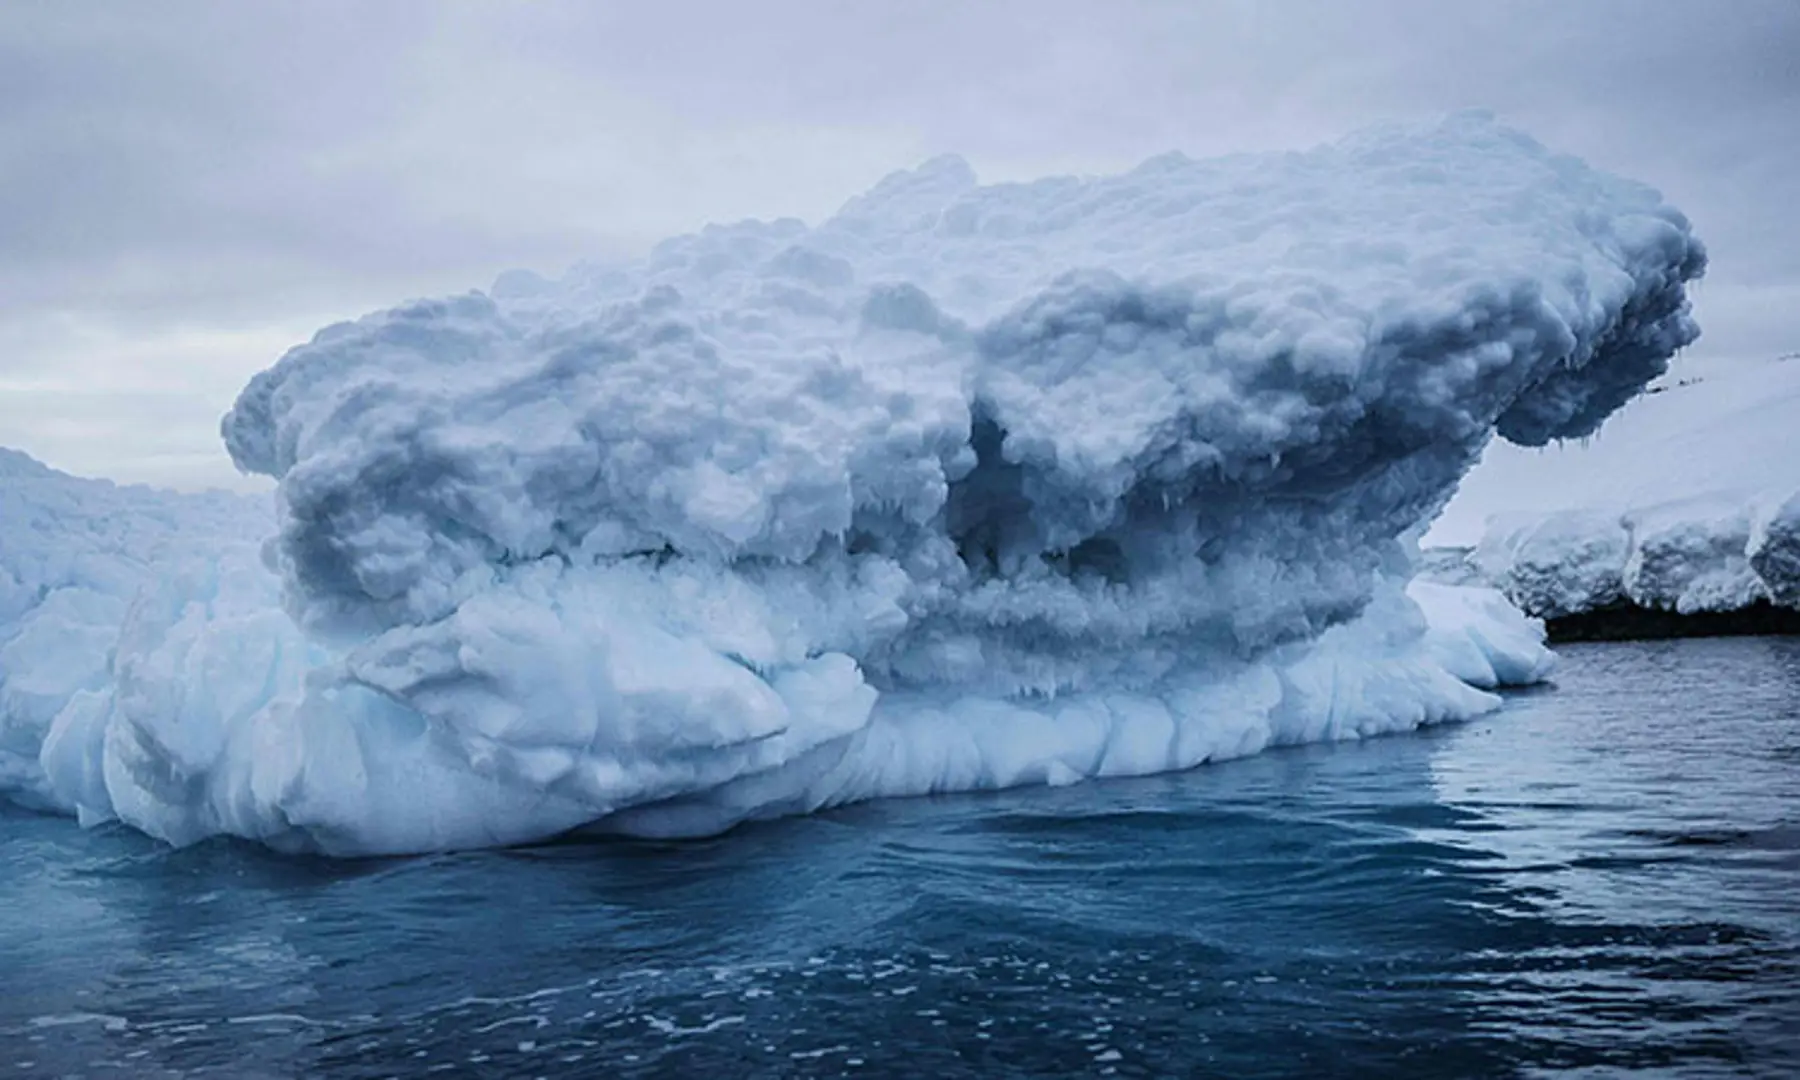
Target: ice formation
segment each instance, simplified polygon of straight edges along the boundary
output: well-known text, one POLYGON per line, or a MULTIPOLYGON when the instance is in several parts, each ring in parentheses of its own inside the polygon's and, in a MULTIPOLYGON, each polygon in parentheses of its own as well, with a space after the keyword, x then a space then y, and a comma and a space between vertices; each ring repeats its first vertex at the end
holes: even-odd
POLYGON ((1497 517, 1469 559, 1481 580, 1491 582, 1526 611, 1550 619, 1626 604, 1687 614, 1737 611, 1762 601, 1800 609, 1800 496, 1786 500, 1705 496, 1662 503, 1620 514, 1597 510, 1497 517))
MULTIPOLYGON (((1472 476, 1434 532, 1440 538, 1467 536, 1483 513, 1488 520, 1463 560, 1468 580, 1492 582, 1531 614, 1551 619, 1624 605, 1689 614, 1736 611, 1761 602, 1800 610, 1800 459, 1792 419, 1800 414, 1800 357, 1769 361, 1691 362, 1614 419, 1594 441, 1528 455, 1501 449, 1472 476)), ((1459 557, 1436 555, 1439 576, 1456 577, 1459 557)))
MULTIPOLYGON (((37 514, 42 535, 15 551, 13 509, 0 530, 0 758, 12 789, 93 820, 116 817, 176 843, 225 832, 296 850, 399 852, 528 841, 580 826, 679 836, 873 796, 968 790, 1177 769, 1287 743, 1393 731, 1494 709, 1493 687, 1543 676, 1541 632, 1492 592, 1409 583, 1413 542, 1494 433, 1528 445, 1590 432, 1696 336, 1683 291, 1705 262, 1685 219, 1647 188, 1598 173, 1478 114, 1426 127, 1380 129, 1310 152, 1197 161, 1166 155, 1121 176, 982 187, 956 158, 892 176, 821 224, 743 223, 669 241, 635 264, 579 268, 560 282, 509 273, 488 293, 412 304, 327 329, 251 380, 222 427, 238 465, 278 479, 273 534, 255 560, 244 503, 184 544, 182 518, 199 505, 109 488, 118 505, 37 514), (140 513, 172 527, 134 594, 32 556, 111 518, 140 513), (41 673, 61 649, 111 649, 60 682, 41 673), (101 596, 96 617, 46 613, 63 593, 101 596)), ((58 481, 5 482, 26 503, 58 481)), ((135 544, 99 530, 111 558, 135 544)))

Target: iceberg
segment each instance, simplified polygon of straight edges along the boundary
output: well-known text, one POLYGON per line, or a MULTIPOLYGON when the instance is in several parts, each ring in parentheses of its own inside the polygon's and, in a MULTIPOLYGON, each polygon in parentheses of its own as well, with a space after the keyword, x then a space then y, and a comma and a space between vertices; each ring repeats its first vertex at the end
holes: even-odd
POLYGON ((629 263, 578 266, 559 281, 510 272, 486 292, 412 303, 324 330, 251 380, 220 427, 234 461, 277 482, 274 500, 158 494, 65 477, 11 456, 0 486, 0 782, 16 801, 134 826, 176 844, 226 833, 301 852, 396 853, 527 842, 579 829, 680 837, 874 797, 977 790, 1183 769, 1284 744, 1372 735, 1490 712, 1496 687, 1540 680, 1550 668, 1540 628, 1493 591, 1413 581, 1419 536, 1494 435, 1528 446, 1590 434, 1698 335, 1685 296, 1706 258, 1687 221, 1649 188, 1600 173, 1478 113, 1379 129, 1307 152, 1196 161, 1168 154, 1120 176, 980 186, 966 163, 946 157, 889 177, 815 228, 790 220, 709 227, 629 263))

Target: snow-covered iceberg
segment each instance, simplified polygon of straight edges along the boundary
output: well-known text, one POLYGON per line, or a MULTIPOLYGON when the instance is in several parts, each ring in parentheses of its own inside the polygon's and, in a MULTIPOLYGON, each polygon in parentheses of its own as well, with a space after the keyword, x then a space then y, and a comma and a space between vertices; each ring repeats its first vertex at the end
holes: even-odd
MULTIPOLYGON (((1397 730, 1492 710, 1494 686, 1536 680, 1548 669, 1540 631, 1491 591, 1411 585, 1415 540, 1494 433, 1528 445, 1590 433, 1696 336, 1684 293, 1705 262, 1686 220, 1650 189, 1594 171, 1478 114, 1427 127, 1380 129, 1311 152, 1196 161, 1170 154, 1120 176, 982 187, 956 158, 894 175, 823 223, 742 223, 668 241, 639 263, 578 269, 559 282, 509 273, 487 293, 412 304, 327 329, 251 381, 222 427, 238 465, 277 478, 276 515, 257 570, 237 520, 149 567, 100 668, 15 710, 14 679, 30 680, 57 646, 0 654, 0 732, 12 788, 93 819, 117 817, 175 842, 226 832, 293 849, 385 853, 525 841, 584 826, 676 836, 867 797, 978 789, 1183 768, 1280 744, 1397 730)), ((0 527, 4 646, 64 627, 41 613, 67 585, 14 556, 11 514, 0 527)), ((41 526, 76 533, 89 521, 51 515, 41 526)))
POLYGON ((1639 613, 1699 616, 1752 612, 1734 624, 1703 619, 1694 628, 1800 626, 1800 596, 1800 446, 1792 426, 1800 411, 1800 356, 1768 361, 1690 362, 1657 384, 1592 440, 1529 455, 1497 447, 1433 530, 1438 539, 1467 538, 1481 513, 1487 516, 1476 543, 1460 554, 1434 552, 1433 561, 1440 577, 1493 583, 1530 614, 1553 620, 1614 611, 1621 626, 1682 627, 1680 621, 1644 621, 1639 613))

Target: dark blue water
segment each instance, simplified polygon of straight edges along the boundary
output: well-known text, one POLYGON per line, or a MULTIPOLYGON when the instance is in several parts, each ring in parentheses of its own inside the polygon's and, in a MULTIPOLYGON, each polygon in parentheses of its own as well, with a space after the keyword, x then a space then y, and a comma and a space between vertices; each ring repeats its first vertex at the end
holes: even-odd
POLYGON ((1557 687, 1512 698, 1504 713, 1473 724, 1358 744, 1284 751, 1171 777, 1043 791, 874 804, 683 845, 604 842, 376 863, 298 861, 223 842, 175 853, 128 833, 13 813, 0 816, 0 1079, 9 1076, 1119 1076, 1800 1076, 1800 639, 1745 639, 1568 647, 1557 687))

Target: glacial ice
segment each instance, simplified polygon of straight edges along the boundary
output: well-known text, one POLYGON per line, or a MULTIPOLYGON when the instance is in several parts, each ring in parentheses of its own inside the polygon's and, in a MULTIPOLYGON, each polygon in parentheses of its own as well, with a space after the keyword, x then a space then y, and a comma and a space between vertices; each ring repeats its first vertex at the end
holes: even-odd
POLYGON ((1253 660, 1214 657, 1153 686, 1010 699, 952 688, 874 693, 843 655, 760 680, 703 644, 658 626, 659 611, 701 642, 770 633, 768 604, 717 574, 685 575, 659 586, 618 572, 605 582, 551 583, 544 601, 574 625, 559 653, 554 632, 533 636, 528 622, 547 616, 508 593, 466 611, 465 667, 487 663, 493 686, 456 685, 447 702, 415 687, 419 708, 401 707, 383 683, 399 665, 381 654, 368 664, 305 635, 280 607, 279 581, 262 567, 256 536, 269 519, 264 500, 229 495, 187 496, 65 476, 3 451, 0 496, 8 622, 0 626, 0 787, 26 806, 75 813, 88 824, 117 819, 176 844, 228 833, 286 848, 353 855, 523 843, 582 825, 655 836, 714 832, 740 820, 872 798, 1148 774, 1251 753, 1269 745, 1368 735, 1485 713, 1498 703, 1487 689, 1536 681, 1550 669, 1540 630, 1492 591, 1412 583, 1410 600, 1385 578, 1362 617, 1253 660), (600 647, 581 634, 580 612, 619 612, 628 629, 600 647), (589 740, 583 773, 570 778, 566 744, 589 740))
POLYGON ((1490 582, 1524 610, 1547 620, 1625 604, 1686 614, 1735 611, 1762 602, 1800 609, 1800 492, 1790 497, 1718 494, 1680 499, 1619 513, 1596 509, 1494 517, 1480 544, 1467 556, 1477 581, 1490 582))
POLYGON ((1800 609, 1800 445, 1793 434, 1793 418, 1800 414, 1800 357, 1777 360, 1689 363, 1609 422, 1597 440, 1534 455, 1502 454, 1478 468, 1433 533, 1465 536, 1481 512, 1488 516, 1478 542, 1460 559, 1448 551, 1437 554, 1438 575, 1494 584, 1533 616, 1556 618, 1624 604, 1685 614, 1735 611, 1763 601, 1800 609))
POLYGON ((1697 335, 1684 295, 1705 259, 1685 220, 1650 189, 1592 171, 1477 113, 1433 125, 1377 129, 1310 152, 1195 161, 1169 154, 1121 176, 981 187, 956 158, 894 175, 820 225, 745 222, 667 241, 639 263, 579 267, 559 282, 509 273, 488 292, 414 303, 324 330, 249 382, 221 429, 236 462, 278 479, 273 516, 259 499, 167 495, 59 476, 14 455, 0 466, 0 781, 18 801, 127 823, 177 844, 226 833, 289 849, 363 855, 525 842, 579 827, 686 836, 864 798, 1043 784, 1184 768, 1281 744, 1388 732, 1491 711, 1494 687, 1540 679, 1549 668, 1539 629, 1492 591, 1410 583, 1416 538, 1494 433, 1527 445, 1590 433, 1697 335))

